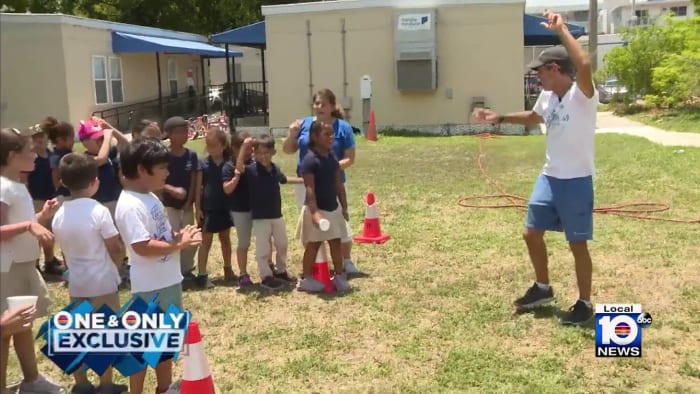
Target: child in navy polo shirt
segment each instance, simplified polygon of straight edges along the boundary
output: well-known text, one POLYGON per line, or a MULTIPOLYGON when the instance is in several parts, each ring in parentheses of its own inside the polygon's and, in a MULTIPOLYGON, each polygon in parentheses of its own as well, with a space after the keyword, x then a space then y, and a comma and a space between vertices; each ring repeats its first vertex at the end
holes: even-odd
POLYGON ((200 161, 201 172, 197 186, 201 185, 201 192, 197 194, 196 206, 199 219, 202 224, 202 241, 198 256, 198 275, 196 279, 197 286, 208 288, 214 286, 208 278, 207 267, 207 261, 214 234, 218 234, 225 266, 231 267, 231 260, 232 254, 230 236, 230 229, 233 225, 228 209, 229 204, 227 195, 224 191, 222 180, 222 168, 231 157, 231 149, 227 133, 215 126, 207 131, 205 141, 208 157, 200 161))
POLYGON ((242 176, 242 182, 247 184, 250 196, 250 204, 256 243, 256 258, 262 286, 274 290, 285 285, 279 281, 296 282, 296 278, 291 277, 288 273, 286 265, 288 242, 285 223, 281 209, 281 195, 280 184, 293 183, 302 183, 300 178, 288 178, 272 160, 275 153, 275 141, 270 135, 263 135, 255 139, 247 138, 241 150, 248 151, 254 146, 255 161, 246 165, 244 161, 244 155, 240 155, 236 165, 237 176, 242 176), (276 252, 276 270, 272 271, 269 264, 271 251, 271 236, 276 252))
POLYGON ((53 183, 57 190, 58 199, 60 204, 70 194, 69 190, 61 185, 58 173, 58 166, 61 158, 65 155, 72 152, 75 139, 75 131, 73 127, 70 123, 59 121, 49 115, 41 125, 41 127, 47 134, 54 148, 49 157, 53 183))
MULTIPOLYGON (((250 196, 247 183, 240 183, 240 174, 236 177, 235 167, 235 163, 240 155, 244 155, 243 160, 246 165, 252 162, 252 156, 250 151, 242 151, 242 145, 244 140, 250 136, 247 132, 238 132, 233 135, 231 144, 233 155, 233 160, 225 164, 222 170, 223 187, 225 192, 229 197, 229 208, 232 221, 236 229, 237 243, 236 256, 240 275, 238 279, 239 285, 244 288, 254 285, 247 271, 247 261, 248 253, 252 236, 252 214, 250 208, 250 196)), ((235 280, 235 276, 231 267, 224 266, 225 280, 235 280)))
MULTIPOLYGON (((188 139, 188 123, 183 117, 171 117, 164 124, 164 130, 170 141, 170 151, 168 168, 169 174, 161 198, 167 211, 169 220, 173 231, 178 231, 184 227, 195 223, 194 210, 193 204, 195 199, 197 175, 199 170, 199 161, 196 152, 185 147, 188 139)), ((183 276, 189 280, 195 279, 192 271, 194 270, 196 248, 189 248, 181 251, 180 263, 183 276)))
MULTIPOLYGON (((51 151, 48 147, 48 137, 46 132, 38 125, 31 128, 32 134, 33 150, 36 154, 34 170, 27 174, 27 186, 32 197, 35 212, 40 212, 47 201, 53 199, 56 195, 56 189, 53 183, 51 167, 49 161, 51 151)), ((53 275, 60 275, 63 271, 64 263, 56 257, 54 252, 55 246, 53 242, 43 245, 44 259, 44 272, 53 275)), ((51 223, 49 219, 41 223, 47 229, 51 230, 51 223)))
POLYGON ((302 160, 300 169, 306 189, 302 220, 301 239, 305 247, 303 259, 303 270, 304 278, 300 283, 300 289, 310 292, 319 292, 324 289, 324 285, 312 277, 312 268, 319 249, 324 241, 328 241, 335 270, 333 281, 337 291, 344 292, 350 289, 344 270, 341 246, 341 239, 346 237, 347 228, 346 223, 348 219, 346 195, 342 180, 340 167, 337 159, 332 150, 334 135, 332 125, 317 121, 310 126, 309 145, 309 151, 302 160), (320 222, 325 219, 329 225, 325 231, 320 229, 320 222))

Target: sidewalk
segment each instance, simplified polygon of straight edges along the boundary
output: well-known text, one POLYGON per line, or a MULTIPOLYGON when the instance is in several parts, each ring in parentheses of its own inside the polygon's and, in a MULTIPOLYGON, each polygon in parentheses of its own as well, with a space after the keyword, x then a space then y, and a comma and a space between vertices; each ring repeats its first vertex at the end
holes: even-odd
POLYGON ((667 131, 646 125, 621 117, 613 115, 612 112, 598 112, 597 125, 596 133, 615 133, 624 134, 642 137, 659 144, 666 146, 677 146, 700 147, 700 133, 679 132, 667 131))

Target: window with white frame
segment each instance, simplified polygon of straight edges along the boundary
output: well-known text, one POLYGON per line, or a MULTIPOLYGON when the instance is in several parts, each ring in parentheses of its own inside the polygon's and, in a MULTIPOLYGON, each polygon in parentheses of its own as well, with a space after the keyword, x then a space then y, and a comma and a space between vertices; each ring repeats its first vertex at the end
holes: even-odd
POLYGON ((675 15, 676 16, 687 16, 687 7, 685 6, 679 6, 677 7, 670 7, 672 13, 673 12, 675 15))
POLYGON ((121 60, 120 58, 104 56, 92 56, 93 81, 95 97, 95 103, 99 105, 113 103, 117 104, 125 102, 124 101, 121 60))
POLYGON ((112 103, 123 103, 123 88, 121 58, 110 57, 109 62, 110 66, 109 71, 110 86, 111 92, 112 103))
POLYGON ((178 80, 177 65, 176 60, 171 58, 172 59, 168 59, 168 78, 171 96, 177 96, 178 90, 178 80))

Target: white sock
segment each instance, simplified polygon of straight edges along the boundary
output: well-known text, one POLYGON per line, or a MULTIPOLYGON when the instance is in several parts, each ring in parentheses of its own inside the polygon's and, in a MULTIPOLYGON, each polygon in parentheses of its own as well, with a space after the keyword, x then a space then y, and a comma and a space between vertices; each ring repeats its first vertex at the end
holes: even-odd
POLYGON ((536 282, 537 286, 541 289, 544 290, 548 290, 550 286, 549 284, 539 283, 541 282, 536 282))
POLYGON ((583 300, 579 299, 579 301, 583 302, 587 307, 592 308, 592 304, 590 300, 583 300))
POLYGON ((351 262, 352 264, 352 259, 350 258, 344 258, 344 261, 342 262, 346 263, 351 262))

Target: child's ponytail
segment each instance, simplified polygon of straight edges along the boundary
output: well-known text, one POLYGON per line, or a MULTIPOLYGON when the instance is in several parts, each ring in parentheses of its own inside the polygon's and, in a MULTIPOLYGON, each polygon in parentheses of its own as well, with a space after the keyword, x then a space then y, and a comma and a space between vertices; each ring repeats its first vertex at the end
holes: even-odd
POLYGON ((340 106, 336 105, 335 109, 331 112, 331 114, 334 118, 341 119, 345 119, 345 114, 343 110, 340 106))

